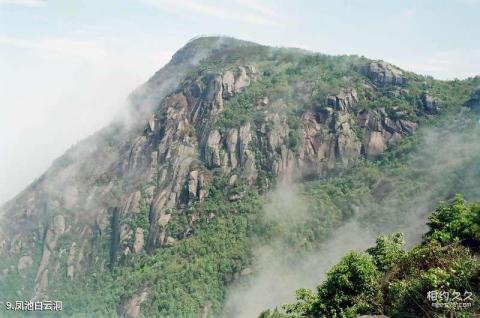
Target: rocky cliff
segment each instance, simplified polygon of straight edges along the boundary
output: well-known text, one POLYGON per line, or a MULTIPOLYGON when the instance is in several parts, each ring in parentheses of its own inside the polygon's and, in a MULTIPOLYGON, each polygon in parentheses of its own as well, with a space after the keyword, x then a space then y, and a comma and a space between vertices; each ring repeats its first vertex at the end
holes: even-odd
MULTIPOLYGON (((177 53, 168 64, 132 94, 126 122, 118 121, 70 149, 41 177, 3 207, 0 237, 0 256, 6 260, 0 269, 2 279, 16 276, 15 295, 25 299, 46 299, 60 277, 76 282, 88 272, 99 275, 125 263, 134 255, 154 254, 158 249, 167 249, 192 235, 202 210, 191 213, 184 212, 207 199, 216 174, 228 179, 227 188, 241 182, 250 188, 267 190, 280 177, 301 179, 323 177, 351 167, 361 160, 374 160, 440 111, 441 100, 428 90, 417 91, 408 81, 419 81, 411 75, 388 63, 360 58, 339 58, 339 65, 334 64, 331 57, 295 51, 295 61, 289 49, 274 49, 247 42, 220 38, 200 38, 189 43, 177 53), (182 235, 170 236, 171 219, 179 214, 187 216, 188 225, 182 235), (322 66, 306 75, 309 64, 322 66), (108 253, 99 253, 98 249, 105 249, 108 253)), ((150 299, 149 286, 144 285, 132 295, 125 295, 119 302, 118 313, 134 318, 140 314, 140 305, 150 299)), ((467 104, 475 110, 478 103, 477 93, 467 104)), ((240 199, 242 193, 229 196, 232 201, 240 199)))

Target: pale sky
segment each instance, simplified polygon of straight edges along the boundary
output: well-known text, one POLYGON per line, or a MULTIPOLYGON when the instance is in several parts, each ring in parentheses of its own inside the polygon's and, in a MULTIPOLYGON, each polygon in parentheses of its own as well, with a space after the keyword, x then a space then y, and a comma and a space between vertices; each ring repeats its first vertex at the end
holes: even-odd
POLYGON ((190 39, 199 35, 226 35, 274 46, 293 46, 329 54, 356 54, 389 61, 409 70, 443 79, 463 78, 480 74, 480 21, 480 0, 420 0, 386 1, 353 0, 271 1, 245 0, 219 1, 197 0, 60 0, 0 0, 0 203, 10 199, 36 178, 60 155, 70 146, 104 126, 122 106, 128 93, 143 82, 169 60, 172 54, 190 39))

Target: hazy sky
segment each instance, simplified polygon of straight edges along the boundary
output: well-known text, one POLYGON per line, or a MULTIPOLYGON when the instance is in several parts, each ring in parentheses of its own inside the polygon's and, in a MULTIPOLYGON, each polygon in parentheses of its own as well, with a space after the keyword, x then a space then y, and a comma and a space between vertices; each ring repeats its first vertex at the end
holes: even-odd
POLYGON ((171 55, 191 38, 200 35, 227 35, 275 46, 294 46, 330 54, 357 54, 390 61, 406 69, 444 79, 463 78, 480 74, 480 24, 478 17, 480 10, 480 0, 382 1, 354 0, 318 1, 273 1, 243 0, 221 1, 193 0, 62 0, 54 1, 32 0, 0 0, 0 203, 11 198, 42 173, 66 148, 104 126, 121 107, 127 94, 167 62, 171 55))

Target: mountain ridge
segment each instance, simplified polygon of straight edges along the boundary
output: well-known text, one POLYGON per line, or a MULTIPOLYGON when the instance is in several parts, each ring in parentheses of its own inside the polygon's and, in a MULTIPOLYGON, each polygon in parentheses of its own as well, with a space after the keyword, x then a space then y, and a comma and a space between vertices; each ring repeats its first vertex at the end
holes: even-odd
MULTIPOLYGON (((170 62, 130 95, 131 109, 126 117, 127 123, 115 122, 75 146, 54 162, 47 172, 13 199, 1 207, 3 216, 15 220, 12 224, 2 224, 0 251, 8 260, 2 267, 4 279, 10 274, 16 277, 17 294, 34 299, 45 298, 56 281, 68 284, 91 274, 100 275, 139 258, 146 258, 192 237, 202 222, 215 222, 216 212, 203 213, 212 198, 220 196, 239 210, 244 200, 269 191, 279 178, 321 178, 350 168, 364 160, 376 160, 423 124, 446 112, 454 112, 464 104, 475 111, 477 103, 474 88, 480 84, 479 77, 458 82, 443 82, 409 73, 387 63, 354 56, 335 57, 289 49, 272 48, 230 38, 207 37, 194 40, 175 53, 170 62), (221 183, 224 192, 217 195, 221 183)), ((139 316, 141 304, 147 301, 152 287, 141 283, 137 294, 119 297, 118 313, 128 316, 139 316)), ((231 265, 225 276, 238 274, 245 265, 231 265)), ((222 278, 226 287, 234 278, 222 278)), ((220 305, 217 298, 211 305, 218 309, 220 305)))

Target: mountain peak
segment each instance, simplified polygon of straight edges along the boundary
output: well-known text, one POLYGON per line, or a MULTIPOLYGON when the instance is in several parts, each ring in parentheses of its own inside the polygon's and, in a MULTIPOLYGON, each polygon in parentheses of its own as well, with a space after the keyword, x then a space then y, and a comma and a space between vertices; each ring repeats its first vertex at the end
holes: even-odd
POLYGON ((252 42, 237 39, 232 37, 222 36, 199 36, 190 40, 180 49, 176 52, 172 58, 172 63, 177 64, 191 59, 196 60, 195 57, 198 56, 205 57, 210 53, 217 50, 228 49, 240 47, 251 46, 260 46, 259 44, 252 42))

